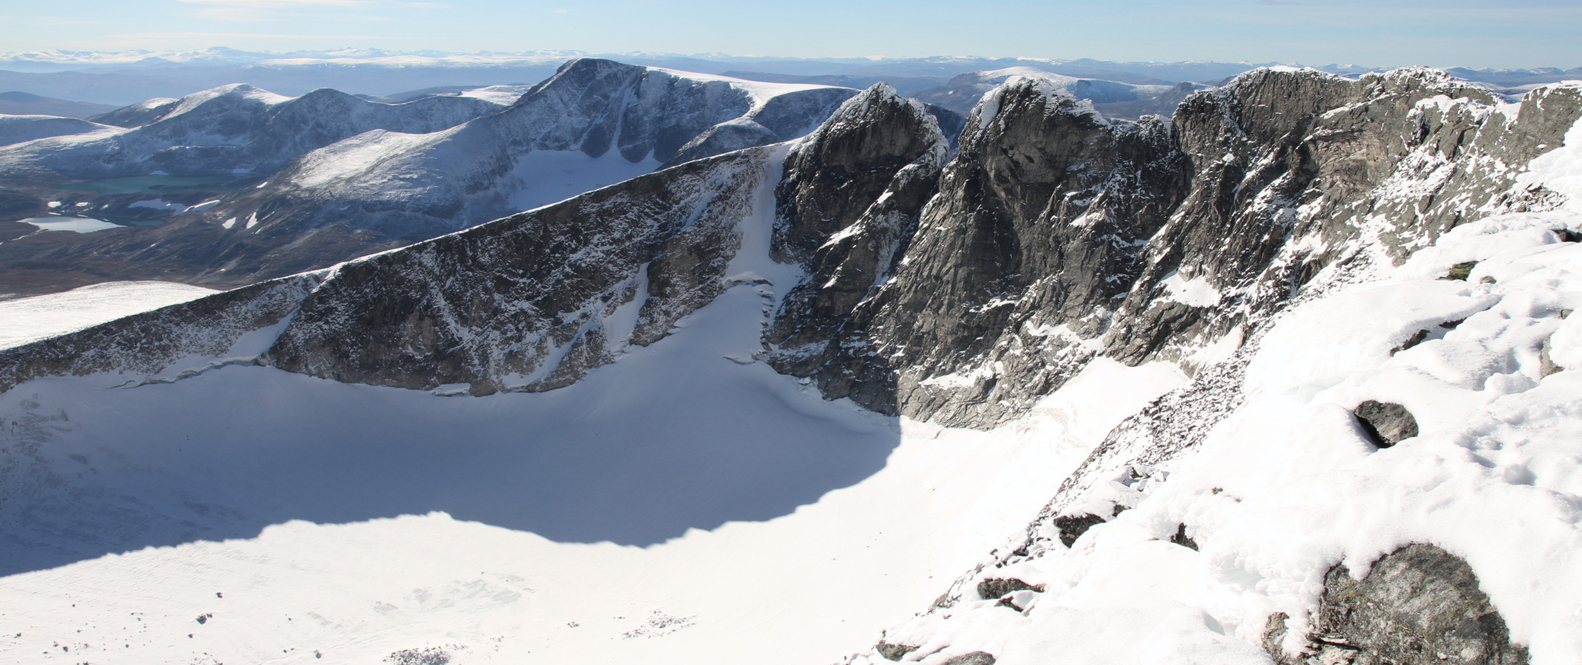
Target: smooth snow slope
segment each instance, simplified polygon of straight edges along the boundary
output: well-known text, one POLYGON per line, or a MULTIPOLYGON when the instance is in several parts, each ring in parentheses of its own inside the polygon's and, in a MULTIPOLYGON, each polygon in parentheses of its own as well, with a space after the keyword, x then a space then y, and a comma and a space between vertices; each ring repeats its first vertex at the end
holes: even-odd
MULTIPOLYGON (((7 502, 1 503, 0 662, 400 663, 826 663, 871 644, 880 622, 918 607, 979 554, 1028 518, 1109 426, 1183 378, 1172 368, 1097 364, 1033 415, 996 433, 951 431, 883 417, 818 395, 754 359, 768 307, 801 275, 767 259, 773 182, 763 183, 725 294, 680 322, 677 332, 553 392, 467 397, 344 384, 252 366, 226 365, 179 379, 108 389, 124 379, 105 375, 32 381, 0 396, 7 502)), ((255 354, 267 331, 233 353, 255 354)))
POLYGON ((196 299, 215 292, 211 289, 173 282, 136 281, 95 284, 59 293, 0 301, 0 350, 82 329, 130 315, 196 299))

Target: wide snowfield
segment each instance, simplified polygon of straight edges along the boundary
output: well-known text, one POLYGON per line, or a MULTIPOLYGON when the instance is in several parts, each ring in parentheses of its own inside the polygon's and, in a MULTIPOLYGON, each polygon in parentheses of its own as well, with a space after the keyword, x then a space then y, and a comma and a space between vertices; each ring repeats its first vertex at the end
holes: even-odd
POLYGON ((134 382, 112 375, 35 380, 0 396, 5 439, 0 464, 0 661, 22 663, 488 663, 828 663, 874 644, 877 626, 925 606, 950 580, 1024 524, 1111 425, 1184 379, 1172 366, 1129 368, 1102 361, 1024 420, 992 433, 944 430, 823 400, 811 389, 755 360, 767 305, 799 275, 767 259, 772 185, 764 186, 731 273, 738 285, 679 323, 676 333, 552 392, 471 397, 345 384, 253 366, 226 365, 175 381, 134 382))
POLYGON ((0 301, 0 350, 82 329, 134 314, 188 301, 215 293, 210 289, 179 283, 152 281, 132 281, 95 284, 59 293, 0 301))

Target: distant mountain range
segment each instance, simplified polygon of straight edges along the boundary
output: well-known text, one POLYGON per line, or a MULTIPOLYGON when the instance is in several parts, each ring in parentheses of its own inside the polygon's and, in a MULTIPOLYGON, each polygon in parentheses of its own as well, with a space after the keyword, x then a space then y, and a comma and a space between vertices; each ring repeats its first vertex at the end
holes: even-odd
MULTIPOLYGON (((479 86, 502 83, 533 83, 546 79, 565 61, 590 54, 572 51, 455 54, 426 51, 398 52, 369 49, 268 53, 212 48, 187 51, 125 51, 117 52, 51 51, 0 54, 0 89, 100 104, 125 105, 153 97, 178 97, 195 90, 242 82, 287 95, 299 95, 327 86, 356 94, 391 96, 427 88, 479 86)), ((1213 84, 1255 68, 1279 63, 1172 62, 1117 62, 1087 59, 997 58, 966 56, 940 56, 920 58, 777 58, 703 54, 634 53, 600 55, 633 64, 772 82, 807 83, 864 88, 882 80, 904 93, 946 85, 953 77, 972 72, 1025 66, 1064 76, 1143 85, 1171 85, 1182 82, 1213 84)), ((1582 77, 1582 68, 1566 70, 1551 67, 1526 70, 1452 69, 1451 73, 1465 79, 1515 87, 1582 77)), ((1314 68, 1349 76, 1383 69, 1349 64, 1331 64, 1314 68)))

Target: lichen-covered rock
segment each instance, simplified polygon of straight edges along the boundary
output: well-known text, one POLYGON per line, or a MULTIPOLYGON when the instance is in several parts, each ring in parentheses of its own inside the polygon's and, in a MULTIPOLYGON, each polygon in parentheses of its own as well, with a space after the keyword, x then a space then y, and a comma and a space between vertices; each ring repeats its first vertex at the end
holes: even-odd
POLYGON ((917 650, 918 646, 899 644, 894 644, 880 640, 874 647, 875 651, 887 660, 898 661, 907 654, 917 650))
POLYGON ((1016 578, 986 578, 979 582, 976 588, 979 599, 990 600, 1001 598, 1011 593, 1027 590, 1040 592, 1041 588, 1016 578))
POLYGON ((1374 444, 1380 448, 1386 448, 1394 445, 1405 439, 1417 436, 1419 432, 1417 423, 1413 415, 1403 405, 1367 400, 1358 405, 1353 412, 1359 424, 1374 444))
POLYGON ((1057 517, 1052 521, 1058 530, 1058 538, 1063 545, 1069 547, 1089 529, 1094 526, 1104 523, 1105 519, 1096 515, 1088 514, 1081 515, 1068 515, 1057 517))
POLYGON ((953 657, 943 663, 943 665, 995 665, 996 659, 993 655, 982 651, 976 651, 953 657))
POLYGON ((1298 653, 1289 653, 1281 646, 1288 641, 1285 615, 1272 616, 1264 638, 1264 649, 1282 665, 1524 665, 1529 661, 1526 647, 1512 643, 1504 620, 1478 586, 1476 575, 1462 559, 1433 545, 1416 542, 1377 560, 1363 580, 1356 580, 1344 565, 1337 565, 1325 574, 1325 589, 1313 630, 1298 653))
POLYGON ((1564 370, 1566 368, 1556 364, 1551 357, 1552 346, 1552 335, 1545 338, 1540 350, 1540 377, 1545 377, 1564 370))

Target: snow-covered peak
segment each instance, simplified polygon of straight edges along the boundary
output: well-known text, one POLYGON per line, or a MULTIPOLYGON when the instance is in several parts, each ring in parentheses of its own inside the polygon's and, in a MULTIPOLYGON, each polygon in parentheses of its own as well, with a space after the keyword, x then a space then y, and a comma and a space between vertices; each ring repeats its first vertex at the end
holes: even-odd
POLYGON ((770 99, 788 93, 836 87, 833 86, 814 84, 780 83, 754 81, 719 75, 690 72, 666 68, 650 67, 650 71, 659 72, 683 79, 701 82, 723 82, 736 89, 742 90, 752 97, 755 107, 761 107, 770 99))
POLYGON ((464 90, 459 92, 456 96, 476 98, 503 106, 510 106, 520 99, 523 95, 534 86, 526 84, 502 84, 464 90))
POLYGON ((977 128, 987 128, 998 121, 1001 108, 1008 99, 1029 94, 1043 96, 1046 101, 1046 108, 1064 108, 1076 113, 1090 115, 1101 123, 1108 124, 1108 120, 1095 109, 1091 101, 1077 97, 1070 89, 1059 81, 1046 78, 1011 75, 1002 84, 984 93, 974 111, 977 118, 977 128))
POLYGON ((224 98, 239 101, 252 101, 268 106, 273 106, 294 99, 291 97, 280 95, 243 83, 233 83, 198 92, 182 97, 176 107, 164 119, 169 119, 192 111, 209 102, 224 98))

